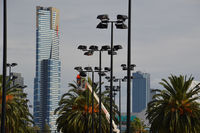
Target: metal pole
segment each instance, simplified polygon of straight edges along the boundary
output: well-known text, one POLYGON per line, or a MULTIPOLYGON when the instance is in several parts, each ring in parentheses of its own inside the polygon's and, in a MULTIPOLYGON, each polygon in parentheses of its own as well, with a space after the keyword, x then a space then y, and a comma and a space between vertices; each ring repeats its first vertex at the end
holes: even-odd
POLYGON ((127 133, 130 133, 130 116, 131 118, 130 114, 131 98, 130 96, 131 92, 131 87, 130 89, 131 84, 130 81, 131 75, 130 77, 131 73, 130 74, 131 70, 130 72, 131 58, 131 0, 129 0, 128 7, 128 40, 127 55, 127 133))
POLYGON ((116 99, 115 98, 116 94, 115 96, 115 91, 113 92, 114 98, 114 104, 115 106, 115 101, 116 99))
POLYGON ((4 8, 3 13, 4 13, 3 16, 4 21, 3 24, 3 39, 4 37, 3 42, 3 76, 2 91, 2 110, 1 125, 1 133, 5 133, 5 119, 6 111, 5 107, 6 103, 6 73, 7 57, 7 2, 8 1, 4 0, 3 7, 4 8))
POLYGON ((11 65, 9 65, 9 82, 11 79, 11 65))
POLYGON ((101 66, 102 68, 101 63, 101 52, 102 52, 100 49, 99 54, 99 70, 100 68, 99 73, 99 133, 101 133, 102 132, 101 127, 101 66))
POLYGON ((110 64, 111 62, 110 66, 111 65, 110 80, 111 80, 110 83, 110 133, 112 133, 113 132, 112 127, 112 98, 113 94, 112 96, 113 82, 113 22, 111 22, 111 60, 110 64))
POLYGON ((89 111, 89 90, 87 88, 87 92, 86 96, 87 94, 86 98, 87 96, 86 100, 87 106, 86 119, 86 133, 89 133, 88 127, 88 123, 89 111))
POLYGON ((92 133, 94 133, 94 71, 92 71, 92 133))
POLYGON ((121 79, 119 79, 119 127, 120 133, 121 133, 121 79))

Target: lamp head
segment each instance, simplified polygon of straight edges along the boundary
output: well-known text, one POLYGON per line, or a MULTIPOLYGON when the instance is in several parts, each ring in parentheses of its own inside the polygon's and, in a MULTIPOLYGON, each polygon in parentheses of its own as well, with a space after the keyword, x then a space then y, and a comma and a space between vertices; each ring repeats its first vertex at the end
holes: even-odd
POLYGON ((117 15, 117 19, 120 20, 122 20, 123 22, 127 21, 125 20, 128 19, 128 16, 124 15, 117 15))
POLYGON ((133 70, 135 69, 133 68, 137 66, 135 64, 131 64, 130 67, 131 70, 133 70))
POLYGON ((8 67, 12 66, 8 63, 5 65, 8 67))
POLYGON ((106 90, 110 90, 110 86, 105 86, 106 90))
POLYGON ((105 67, 104 70, 106 71, 110 71, 112 70, 108 67, 105 67))
POLYGON ((106 73, 105 72, 101 72, 101 74, 99 71, 100 76, 106 76, 106 73))
POLYGON ((16 76, 12 76, 12 79, 10 80, 14 80, 13 81, 19 77, 16 76))
POLYGON ((123 77, 122 82, 126 82, 126 79, 124 78, 123 77))
POLYGON ((113 52, 110 51, 112 50, 108 50, 108 54, 111 55, 112 52, 112 56, 113 55, 117 55, 117 52, 113 51, 113 52))
POLYGON ((101 14, 103 15, 98 15, 97 18, 98 19, 102 20, 100 21, 105 20, 109 20, 109 18, 107 14, 101 14))
POLYGON ((107 29, 108 27, 108 23, 106 23, 100 22, 97 26, 96 28, 101 29, 107 29))
POLYGON ((126 67, 126 64, 121 64, 121 67, 126 67))
POLYGON ((115 79, 112 81, 117 82, 119 81, 119 79, 115 79))
POLYGON ((120 45, 115 45, 114 47, 114 51, 119 51, 117 50, 124 48, 120 45))
POLYGON ((117 29, 127 29, 128 28, 126 24, 122 23, 116 23, 115 25, 117 29))
POLYGON ((108 80, 111 78, 108 76, 104 77, 108 80))
POLYGON ((87 50, 87 46, 83 45, 79 45, 78 48, 79 49, 84 51, 87 50))
POLYGON ((92 67, 85 67, 84 69, 89 72, 92 72, 92 70, 93 72, 92 67))
POLYGON ((97 71, 99 71, 101 69, 98 67, 93 68, 97 71))
POLYGON ((111 48, 110 47, 109 45, 104 45, 103 47, 102 45, 101 51, 107 51, 111 48))
POLYGON ((82 71, 82 67, 80 66, 73 68, 79 72, 82 71))
POLYGON ((98 46, 92 45, 88 48, 93 51, 98 51, 98 46))
POLYGON ((17 66, 17 63, 13 63, 12 62, 11 67, 17 66))
POLYGON ((93 55, 93 50, 90 50, 86 52, 85 51, 84 55, 91 56, 93 55))

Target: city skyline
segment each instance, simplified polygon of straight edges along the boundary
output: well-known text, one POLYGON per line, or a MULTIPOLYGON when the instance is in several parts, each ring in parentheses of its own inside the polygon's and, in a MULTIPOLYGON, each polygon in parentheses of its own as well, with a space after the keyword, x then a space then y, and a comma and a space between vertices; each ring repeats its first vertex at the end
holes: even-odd
MULTIPOLYGON (((77 73, 73 69, 74 67, 79 65, 86 66, 90 65, 97 66, 98 62, 96 61, 97 57, 83 57, 82 53, 76 50, 78 45, 81 44, 89 45, 94 44, 101 45, 106 44, 110 44, 110 30, 105 30, 101 31, 95 28, 98 23, 96 19, 96 15, 107 13, 113 20, 117 14, 127 14, 127 2, 123 2, 119 0, 111 1, 108 2, 104 0, 100 1, 94 1, 88 0, 83 2, 77 1, 69 1, 67 2, 63 0, 58 1, 56 0, 49 1, 45 0, 41 2, 32 0, 28 1, 21 0, 17 1, 8 2, 8 63, 17 62, 18 66, 12 71, 22 73, 25 83, 29 87, 25 90, 27 91, 30 99, 33 103, 33 82, 35 66, 35 17, 34 11, 36 6, 50 6, 58 8, 61 10, 61 43, 62 75, 62 92, 66 92, 67 88, 69 82, 74 82, 77 73)), ((163 78, 167 78, 171 74, 187 74, 188 76, 191 74, 196 78, 194 79, 200 81, 200 73, 198 69, 200 67, 200 63, 198 60, 200 46, 199 45, 200 24, 198 23, 200 18, 199 11, 200 2, 196 0, 187 1, 185 0, 177 0, 161 1, 157 0, 149 1, 141 1, 137 0, 133 2, 132 39, 132 63, 136 64, 137 66, 135 71, 139 70, 150 73, 152 78, 152 88, 159 88, 158 82, 163 78)), ((114 33, 114 44, 123 44, 123 49, 118 55, 114 57, 114 75, 118 76, 127 74, 125 72, 121 72, 120 64, 126 63, 126 57, 127 31, 115 30, 114 33)), ((108 56, 103 53, 103 66, 108 66, 109 64, 108 56)), ((2 31, 2 20, 0 23, 0 31, 2 31)), ((122 104, 125 105, 126 101, 124 97, 122 104)), ((2 41, 0 43, 0 49, 2 52, 2 41)), ((0 58, 0 64, 2 65, 2 58, 0 58)), ((0 32, 1 40, 2 40, 2 32, 0 32)), ((123 88, 125 89, 126 84, 123 84, 123 88)), ((124 96, 127 94, 123 93, 122 95, 124 96)), ((2 72, 2 67, 0 69, 2 72)))

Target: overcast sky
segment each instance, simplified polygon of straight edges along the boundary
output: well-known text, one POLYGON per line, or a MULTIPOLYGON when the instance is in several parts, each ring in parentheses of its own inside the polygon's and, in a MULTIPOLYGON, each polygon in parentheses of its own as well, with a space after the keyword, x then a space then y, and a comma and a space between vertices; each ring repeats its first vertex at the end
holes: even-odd
MULTIPOLYGON (((62 94, 68 90, 68 83, 74 81, 77 73, 73 68, 76 66, 98 66, 98 53, 91 57, 85 57, 81 51, 77 50, 78 44, 91 45, 95 44, 100 46, 105 45, 110 45, 110 28, 103 30, 96 29, 96 25, 100 22, 95 18, 100 14, 108 14, 111 20, 115 20, 117 14, 127 14, 128 0, 8 0, 8 62, 10 63, 14 62, 19 63, 17 67, 13 68, 13 72, 20 72, 25 79, 25 84, 29 86, 26 90, 32 103, 33 99, 33 81, 35 74, 35 53, 36 43, 35 39, 36 29, 36 6, 55 7, 60 10, 60 59, 62 63, 62 94)), ((166 78, 171 74, 193 75, 198 82, 200 79, 200 62, 198 57, 200 56, 200 0, 132 0, 132 63, 137 65, 134 71, 140 71, 152 74, 151 75, 151 88, 160 88, 158 83, 162 78, 166 78)), ((120 30, 114 29, 114 44, 119 44, 123 46, 123 50, 118 51, 118 55, 114 56, 114 75, 117 77, 123 76, 127 73, 122 71, 119 64, 126 63, 127 47, 127 30, 120 30)), ((3 24, 3 0, 1 0, 0 5, 0 54, 0 70, 2 73, 2 66, 3 24)), ((122 84, 123 95, 123 111, 125 111, 126 99, 126 84, 122 84)), ((110 58, 107 53, 103 53, 103 66, 109 66, 110 58)), ((96 80, 98 81, 98 77, 96 76, 96 80)))

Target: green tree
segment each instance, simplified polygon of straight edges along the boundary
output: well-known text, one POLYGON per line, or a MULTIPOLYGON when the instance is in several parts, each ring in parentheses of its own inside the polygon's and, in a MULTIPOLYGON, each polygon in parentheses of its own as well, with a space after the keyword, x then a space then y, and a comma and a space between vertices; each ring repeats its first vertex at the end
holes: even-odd
MULTIPOLYGON (((85 133, 87 125, 88 124, 90 133, 92 130, 92 95, 88 89, 83 90, 78 87, 79 86, 77 82, 73 83, 75 84, 71 83, 69 84, 70 90, 62 96, 62 97, 59 103, 59 107, 55 110, 55 114, 58 114, 57 125, 57 130, 66 133, 85 133), (89 95, 89 107, 86 101, 88 98, 88 93, 89 95), (87 117, 88 114, 88 122, 86 121, 87 117)), ((96 100, 94 98, 94 127, 95 133, 97 133, 99 126, 98 122, 99 114, 99 109, 98 111, 99 106, 96 100)), ((106 133, 109 132, 109 124, 102 110, 102 124, 101 129, 102 127, 102 132, 106 133)), ((109 112, 109 96, 108 98, 109 91, 104 91, 101 96, 102 98, 102 102, 109 112)), ((113 116, 117 116, 117 108, 113 100, 113 116)), ((93 89, 98 95, 98 86, 99 85, 95 84, 93 89)), ((88 78, 88 81, 91 86, 92 82, 90 78, 88 78)), ((116 123, 117 122, 117 118, 114 118, 116 123)))
POLYGON ((145 130, 146 126, 143 121, 140 120, 140 119, 136 117, 134 120, 134 121, 131 122, 130 130, 131 128, 131 133, 147 133, 146 128, 145 130))
POLYGON ((179 77, 172 75, 169 78, 168 76, 169 82, 163 78, 161 83, 160 84, 164 87, 164 90, 154 90, 157 92, 153 97, 153 101, 151 101, 148 105, 147 114, 147 118, 148 118, 151 125, 150 131, 154 132, 161 133, 199 133, 200 129, 200 104, 196 101, 200 99, 199 98, 200 87, 198 85, 191 89, 191 85, 194 78, 190 76, 188 79, 184 76, 180 75, 179 77))
MULTIPOLYGON (((6 84, 6 111, 5 128, 7 133, 28 133, 30 132, 29 127, 33 122, 32 120, 32 116, 29 111, 27 103, 28 103, 27 96, 28 95, 24 93, 22 88, 17 88, 19 87, 15 86, 10 87, 10 83, 12 82, 8 82, 8 84, 6 84)), ((0 110, 1 112, 2 106, 2 75, 0 75, 0 110)), ((0 119, 2 115, 1 113, 0 111, 0 117, 0 119)), ((0 123, 1 125, 1 121, 0 123)))

